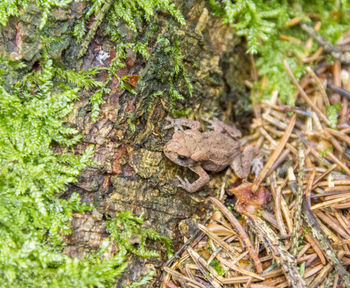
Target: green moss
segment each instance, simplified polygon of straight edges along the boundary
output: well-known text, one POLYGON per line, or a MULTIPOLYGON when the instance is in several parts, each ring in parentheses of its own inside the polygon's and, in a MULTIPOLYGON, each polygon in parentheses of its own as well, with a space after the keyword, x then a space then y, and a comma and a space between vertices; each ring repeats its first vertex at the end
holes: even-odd
MULTIPOLYGON (((118 77, 117 72, 124 64, 127 49, 132 49, 146 59, 150 56, 147 47, 147 32, 141 42, 137 39, 140 25, 144 20, 152 26, 154 13, 160 9, 165 10, 181 23, 185 23, 179 11, 168 1, 89 1, 87 7, 87 12, 73 31, 78 40, 85 38, 85 23, 97 14, 106 3, 112 4, 105 12, 100 14, 100 22, 96 22, 96 28, 105 20, 106 35, 116 42, 116 55, 110 67, 103 68, 108 74, 107 80, 103 82, 94 79, 102 68, 94 68, 78 71, 71 70, 49 58, 46 54, 53 55, 50 51, 57 50, 56 45, 68 45, 69 41, 63 36, 48 36, 45 25, 49 23, 48 17, 54 8, 67 6, 72 0, 60 1, 41 0, 35 2, 41 17, 39 29, 43 29, 40 34, 41 44, 38 48, 42 56, 38 71, 31 71, 23 62, 11 61, 3 58, 0 62, 0 247, 0 284, 5 287, 113 287, 116 278, 127 268, 127 253, 134 253, 143 257, 158 256, 158 252, 146 249, 145 240, 160 240, 171 254, 170 240, 160 235, 151 229, 142 229, 142 217, 135 217, 130 212, 126 212, 109 221, 109 229, 114 239, 118 241, 119 253, 106 260, 102 255, 109 245, 108 238, 96 252, 85 255, 83 259, 72 259, 62 253, 63 244, 62 237, 71 233, 69 222, 72 218, 73 212, 84 212, 93 208, 81 202, 78 194, 74 194, 68 199, 55 198, 58 194, 65 190, 68 184, 77 181, 77 176, 86 166, 91 164, 92 147, 88 148, 83 155, 53 152, 53 147, 71 147, 79 142, 81 138, 77 130, 64 124, 63 120, 70 112, 82 89, 91 91, 92 119, 97 119, 103 94, 110 92, 108 86, 113 77, 117 77, 121 89, 126 89, 133 93, 133 89, 126 84, 125 77, 118 77), (116 19, 124 21, 135 35, 130 41, 115 27, 116 19), (129 241, 132 235, 141 239, 141 245, 136 249, 129 241), (113 224, 122 225, 116 228, 113 224)), ((35 1, 4 1, 0 3, 0 23, 5 26, 10 16, 24 15, 35 1)), ((130 287, 139 287, 151 280, 153 274, 149 274, 139 281, 132 283, 130 287)))
MULTIPOLYGON (((81 47, 77 57, 83 56, 86 52, 99 27, 103 25, 102 30, 106 37, 115 42, 117 54, 113 60, 111 66, 106 68, 108 72, 109 76, 102 86, 91 95, 90 101, 92 108, 91 116, 94 123, 97 119, 99 114, 99 108, 103 101, 102 96, 111 91, 107 88, 114 76, 118 81, 119 88, 127 90, 132 93, 135 93, 134 89, 125 82, 125 77, 118 77, 116 71, 124 66, 123 62, 126 57, 126 50, 130 49, 141 55, 146 61, 149 57, 149 52, 147 49, 148 41, 151 34, 147 32, 154 32, 157 26, 155 14, 160 10, 169 13, 179 24, 185 24, 185 21, 181 13, 170 0, 153 0, 139 1, 135 0, 131 1, 121 0, 116 1, 110 0, 89 0, 82 17, 77 22, 73 28, 72 33, 76 38, 81 47), (92 23, 87 30, 86 27, 87 22, 92 23), (139 36, 140 32, 146 31, 145 35, 139 36), (122 28, 124 23, 128 29, 122 28), (145 29, 145 21, 147 24, 145 29)), ((34 2, 33 0, 19 0, 17 1, 3 1, 0 5, 0 23, 5 26, 10 16, 18 16, 24 13, 31 7, 34 2)), ((58 1, 44 0, 35 1, 36 9, 41 13, 40 29, 43 29, 48 20, 48 17, 54 8, 59 7, 67 7, 73 0, 58 1)), ((44 50, 50 51, 50 55, 63 45, 68 45, 68 37, 47 35, 46 37, 41 36, 44 50)), ((171 96, 173 99, 179 97, 173 83, 170 83, 171 87, 171 96)), ((184 76, 188 86, 192 91, 191 84, 186 75, 186 71, 182 68, 182 73, 184 76)), ((181 66, 181 60, 178 64, 181 66)))
POLYGON ((35 0, 37 1, 29 0, 18 0, 14 1, 10 0, 5 0, 0 2, 0 24, 5 25, 7 24, 8 20, 11 16, 18 16, 26 12, 29 6, 34 3, 37 5, 41 12, 40 29, 44 27, 47 21, 52 9, 56 7, 65 7, 73 1, 71 0, 63 0, 59 1, 53 0, 35 0))
POLYGON ((217 16, 222 17, 224 23, 230 23, 236 31, 236 35, 245 37, 247 41, 247 49, 248 53, 256 54, 256 65, 258 69, 260 80, 254 87, 253 101, 258 101, 264 98, 269 98, 273 90, 278 91, 282 101, 290 105, 294 105, 294 100, 293 95, 295 91, 295 87, 290 82, 289 78, 283 66, 283 60, 287 59, 292 71, 298 80, 303 74, 305 69, 305 65, 301 60, 305 52, 313 53, 318 48, 316 42, 310 51, 306 51, 305 45, 289 41, 280 40, 280 36, 283 35, 304 41, 309 37, 298 25, 291 27, 286 27, 285 23, 295 17, 300 17, 305 22, 311 24, 312 20, 307 13, 319 14, 319 19, 323 19, 320 34, 328 40, 333 43, 345 32, 350 28, 349 1, 343 1, 322 0, 304 1, 300 0, 288 1, 283 1, 271 0, 267 1, 259 0, 255 1, 249 0, 224 0, 220 1, 210 0, 211 8, 217 16), (268 78, 262 90, 262 77, 268 78))
MULTIPOLYGON (((57 154, 52 151, 52 145, 71 146, 77 143, 81 137, 75 129, 65 126, 62 120, 71 110, 81 87, 89 88, 100 87, 102 84, 91 77, 97 72, 93 69, 77 72, 63 69, 54 64, 52 60, 43 58, 40 71, 29 73, 13 87, 5 87, 3 77, 0 77, 0 159, 1 163, 0 178, 0 279, 3 287, 112 287, 116 277, 122 273, 127 265, 127 251, 134 252, 128 248, 127 238, 119 235, 123 240, 119 247, 119 253, 110 259, 106 259, 101 256, 108 245, 107 240, 98 251, 86 256, 82 259, 72 259, 60 252, 63 245, 62 236, 71 233, 68 223, 72 218, 73 211, 83 212, 91 209, 91 207, 81 203, 78 194, 74 194, 67 200, 54 197, 57 193, 65 190, 67 184, 75 181, 80 171, 90 164, 92 146, 81 156, 70 154, 57 154)), ((131 235, 141 229, 142 220, 129 212, 115 219, 126 224, 124 234, 131 235), (133 226, 128 221, 135 221, 133 226)), ((170 245, 168 240, 149 229, 142 232, 144 237, 152 239, 160 239, 170 245)), ((136 253, 145 256, 157 256, 152 252, 145 249, 136 253)), ((148 282, 150 275, 132 286, 148 282)), ((3 76, 5 69, 2 69, 0 75, 3 76)))
MULTIPOLYGON (((82 19, 77 24, 73 30, 73 34, 77 39, 81 46, 78 56, 84 55, 99 26, 104 22, 104 29, 106 36, 116 44, 116 55, 111 64, 107 69, 109 74, 107 81, 105 81, 104 87, 92 95, 90 102, 92 106, 92 120, 96 122, 99 112, 99 108, 103 101, 102 97, 104 93, 108 93, 107 87, 110 83, 113 77, 117 78, 119 85, 118 89, 124 89, 135 95, 135 90, 124 81, 128 76, 118 77, 117 70, 123 67, 127 49, 132 50, 140 55, 146 60, 150 57, 147 47, 150 34, 146 32, 144 37, 139 36, 140 32, 155 31, 157 24, 154 16, 157 11, 162 10, 172 15, 177 22, 181 24, 186 24, 182 15, 169 0, 127 1, 122 0, 118 1, 100 1, 94 0, 89 3, 87 10, 82 19), (95 20, 89 28, 89 32, 85 35, 85 23, 95 15, 95 20), (128 29, 122 29, 121 23, 125 23, 128 29), (148 29, 144 29, 144 21, 148 24, 148 29)), ((192 93, 192 87, 182 63, 177 44, 174 50, 174 59, 177 61, 175 74, 181 71, 190 90, 192 93)), ((173 99, 180 96, 174 87, 174 83, 170 83, 171 90, 170 97, 173 99)))
POLYGON ((160 257, 159 253, 155 251, 147 249, 146 244, 146 240, 159 240, 163 243, 170 258, 172 252, 171 241, 169 238, 162 236, 152 229, 142 227, 143 221, 143 215, 138 217, 133 215, 130 211, 126 211, 121 213, 115 218, 109 220, 107 226, 107 230, 116 241, 119 249, 126 250, 140 257, 160 257), (136 243, 131 243, 134 241, 136 243))
POLYGON ((221 276, 226 272, 224 268, 221 265, 219 260, 215 259, 210 263, 210 266, 212 266, 218 274, 220 276, 221 276))
POLYGON ((276 36, 274 36, 262 46, 259 54, 256 58, 256 65, 258 69, 258 73, 260 77, 267 77, 267 81, 266 86, 262 90, 262 81, 255 83, 254 90, 253 101, 258 101, 264 98, 268 99, 275 90, 279 92, 279 96, 283 103, 290 105, 294 105, 294 93, 295 89, 294 85, 290 82, 289 77, 282 63, 284 59, 287 59, 289 65, 293 73, 297 79, 300 79, 305 70, 305 65, 302 64, 298 57, 301 54, 304 47, 300 45, 286 41, 281 40, 276 36))
POLYGON ((338 117, 338 112, 341 108, 341 103, 339 103, 335 105, 330 105, 326 107, 327 109, 327 117, 330 123, 330 127, 334 129, 338 128, 337 127, 338 117))
POLYGON ((165 84, 165 90, 158 90, 151 94, 148 100, 148 107, 150 108, 153 104, 154 99, 164 94, 168 96, 164 99, 171 112, 176 115, 187 115, 191 112, 190 108, 182 110, 176 110, 175 107, 178 102, 185 100, 185 95, 180 90, 188 92, 186 94, 190 97, 192 96, 193 86, 189 77, 183 61, 183 56, 180 50, 179 40, 174 36, 175 39, 171 40, 165 36, 160 34, 157 40, 157 57, 162 63, 156 63, 157 77, 161 83, 165 84))
MULTIPOLYGON (((71 233, 68 223, 72 218, 73 212, 84 212, 93 208, 82 203, 78 194, 73 194, 68 200, 56 198, 56 194, 64 190, 67 184, 75 181, 81 170, 91 163, 89 159, 92 153, 92 147, 89 147, 83 155, 63 154, 53 153, 52 145, 71 146, 77 143, 82 138, 75 129, 64 125, 62 120, 73 109, 73 101, 77 99, 81 88, 90 89, 103 86, 101 82, 94 80, 93 76, 97 71, 92 69, 75 72, 55 65, 52 60, 45 58, 40 62, 41 70, 27 73, 16 85, 7 87, 3 78, 5 69, 1 69, 0 86, 0 218, 0 280, 3 287, 112 287, 116 279, 127 267, 127 251, 143 257, 157 256, 157 252, 147 250, 143 241, 139 249, 133 250, 127 235, 139 235, 144 242, 148 239, 164 241, 170 254, 170 240, 149 229, 141 229, 142 218, 133 216, 129 211, 109 222, 111 233, 118 241, 119 253, 111 258, 105 259, 102 255, 109 245, 107 239, 99 250, 80 259, 72 259, 61 252, 63 245, 62 236, 71 233), (124 229, 119 234, 113 224, 123 223, 124 229)), ((133 283, 130 287, 138 287, 148 282, 153 275, 149 274, 138 282, 133 283)), ((25 68, 18 64, 10 69, 10 62, 3 61, 2 66, 7 65, 7 70, 25 68)))
POLYGON ((74 100, 78 97, 79 88, 70 86, 62 82, 62 71, 54 66, 52 60, 44 59, 41 63, 41 70, 29 73, 13 87, 6 88, 2 76, 0 82, 0 159, 1 163, 0 178, 0 280, 3 287, 79 287, 98 286, 110 284, 126 268, 125 255, 120 253, 111 259, 101 261, 98 255, 91 255, 79 260, 70 258, 61 252, 62 236, 71 233, 68 223, 72 218, 73 211, 83 212, 92 208, 80 202, 79 194, 74 194, 67 200, 54 197, 59 192, 64 191, 67 184, 75 181, 80 171, 90 164, 92 146, 81 156, 70 154, 58 154, 53 152, 52 145, 72 146, 82 138, 75 129, 63 125, 62 119, 72 110, 74 100))

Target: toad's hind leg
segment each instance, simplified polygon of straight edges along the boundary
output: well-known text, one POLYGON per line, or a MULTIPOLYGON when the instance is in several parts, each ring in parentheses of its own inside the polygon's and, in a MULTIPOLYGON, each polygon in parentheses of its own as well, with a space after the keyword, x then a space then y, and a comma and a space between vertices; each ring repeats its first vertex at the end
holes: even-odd
POLYGON ((256 147, 249 145, 244 148, 243 152, 236 156, 231 165, 232 168, 238 177, 243 179, 248 177, 250 172, 251 167, 252 171, 255 175, 256 178, 258 174, 259 174, 263 167, 263 156, 256 147))
POLYGON ((196 173, 199 177, 195 182, 191 183, 185 178, 186 179, 183 179, 176 175, 176 176, 180 182, 181 183, 177 186, 182 188, 188 192, 193 193, 191 192, 195 192, 208 183, 210 179, 209 176, 204 169, 200 166, 196 166, 194 167, 189 167, 192 171, 196 173))

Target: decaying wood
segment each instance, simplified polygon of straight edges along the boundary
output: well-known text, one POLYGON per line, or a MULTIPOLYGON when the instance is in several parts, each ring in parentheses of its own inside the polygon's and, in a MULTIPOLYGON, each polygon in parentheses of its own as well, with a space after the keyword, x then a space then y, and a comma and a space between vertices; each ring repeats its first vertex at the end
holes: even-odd
MULTIPOLYGON (((101 216, 98 220, 91 215, 75 215, 76 219, 87 218, 87 224, 80 229, 75 224, 72 236, 67 238, 66 254, 80 258, 85 252, 96 249, 108 235, 106 231, 106 218, 113 217, 122 211, 129 210, 138 215, 144 214, 147 228, 151 228, 172 239, 176 250, 182 245, 183 240, 191 238, 197 229, 196 222, 203 222, 209 210, 202 199, 217 187, 219 175, 207 189, 196 195, 190 195, 179 189, 174 175, 187 173, 186 169, 182 169, 165 158, 162 149, 172 132, 163 129, 165 122, 164 118, 174 110, 181 111, 192 108, 192 116, 201 116, 212 117, 214 109, 217 117, 232 114, 220 105, 221 101, 228 103, 227 110, 240 99, 246 100, 249 94, 243 82, 249 75, 249 58, 246 54, 241 40, 232 36, 234 32, 210 13, 206 2, 200 0, 188 5, 179 5, 188 25, 179 25, 171 16, 160 13, 154 16, 160 24, 158 32, 153 32, 149 45, 150 59, 146 62, 129 48, 124 67, 117 71, 119 77, 130 75, 139 78, 135 91, 136 95, 120 89, 116 79, 111 80, 111 93, 102 96, 105 102, 101 107, 101 112, 96 122, 92 123, 88 92, 84 93, 76 104, 73 113, 67 120, 67 124, 78 128, 83 136, 83 140, 75 152, 82 152, 89 145, 94 144, 95 153, 92 160, 97 163, 98 167, 91 167, 82 173, 78 182, 70 186, 66 195, 75 192, 79 193, 83 201, 96 205, 96 211, 101 216), (173 101, 168 93, 170 88, 169 70, 174 63, 174 55, 169 52, 175 45, 178 40, 182 60, 193 89, 191 97, 184 79, 178 74, 179 83, 173 83, 184 97, 183 101, 173 101), (157 41, 158 33, 167 41, 157 41), (154 97, 157 91, 162 91, 160 96, 154 97), (232 100, 232 94, 240 96, 232 100)), ((88 49, 76 67, 101 66, 96 59, 97 53, 102 50, 110 55, 106 65, 115 57, 116 48, 103 35, 103 22, 100 28, 87 34, 86 42, 90 46, 82 45, 81 55, 88 49)), ((160 267, 165 261, 165 253, 162 253, 163 258, 152 259, 131 259, 124 278, 118 279, 118 285, 128 285, 131 279, 141 279, 140 274, 147 265, 160 267)), ((92 19, 91 28, 98 26, 100 20, 111 1, 107 1, 99 18, 92 19)), ((127 38, 132 34, 122 22, 117 23, 127 38)), ((157 287, 160 283, 151 282, 148 287, 157 287)), ((100 80, 105 79, 106 73, 101 71, 100 80)), ((190 285, 201 285, 199 280, 190 285)), ((154 248, 162 251, 162 246, 154 248)))

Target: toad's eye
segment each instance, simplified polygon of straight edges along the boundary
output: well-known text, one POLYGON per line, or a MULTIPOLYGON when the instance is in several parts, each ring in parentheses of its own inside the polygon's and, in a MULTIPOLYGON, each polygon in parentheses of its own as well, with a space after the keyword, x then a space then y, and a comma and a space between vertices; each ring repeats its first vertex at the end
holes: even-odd
POLYGON ((185 156, 179 155, 178 154, 178 159, 184 161, 188 160, 189 158, 185 156))

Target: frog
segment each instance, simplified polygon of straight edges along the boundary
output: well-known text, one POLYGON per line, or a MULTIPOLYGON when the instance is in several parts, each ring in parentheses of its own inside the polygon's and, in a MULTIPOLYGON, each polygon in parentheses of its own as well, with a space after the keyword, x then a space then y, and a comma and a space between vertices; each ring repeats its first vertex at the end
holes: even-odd
POLYGON ((207 172, 219 172, 230 166, 239 178, 246 179, 250 174, 251 169, 256 177, 261 170, 263 161, 262 155, 256 147, 252 145, 247 145, 243 149, 240 141, 242 136, 242 132, 233 125, 228 125, 216 118, 212 120, 202 117, 202 119, 210 124, 208 127, 210 130, 202 132, 199 130, 201 125, 199 121, 182 118, 174 119, 170 117, 165 117, 169 124, 163 127, 166 129, 174 128, 174 133, 163 149, 165 156, 173 162, 183 167, 187 167, 200 177, 191 184, 187 178, 182 179, 179 175, 175 175, 179 182, 178 186, 191 193, 197 191, 210 182, 210 178, 207 172))

